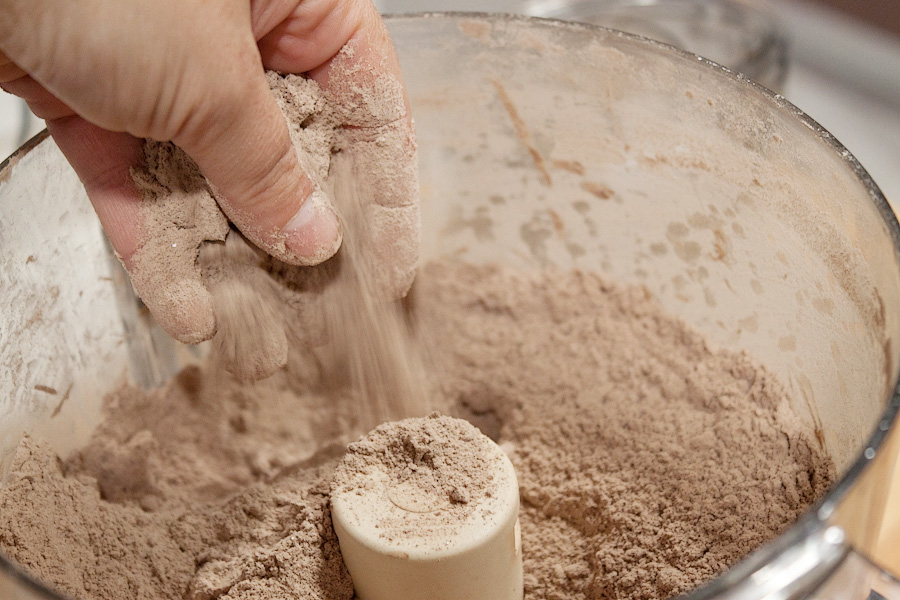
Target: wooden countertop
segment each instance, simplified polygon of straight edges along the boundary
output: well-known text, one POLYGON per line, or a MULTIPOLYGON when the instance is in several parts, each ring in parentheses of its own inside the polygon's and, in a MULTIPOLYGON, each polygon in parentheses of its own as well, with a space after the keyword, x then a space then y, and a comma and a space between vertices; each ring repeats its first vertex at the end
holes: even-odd
POLYGON ((888 503, 881 531, 875 558, 883 566, 892 572, 895 576, 900 577, 900 456, 898 456, 891 482, 891 490, 889 494, 888 503))

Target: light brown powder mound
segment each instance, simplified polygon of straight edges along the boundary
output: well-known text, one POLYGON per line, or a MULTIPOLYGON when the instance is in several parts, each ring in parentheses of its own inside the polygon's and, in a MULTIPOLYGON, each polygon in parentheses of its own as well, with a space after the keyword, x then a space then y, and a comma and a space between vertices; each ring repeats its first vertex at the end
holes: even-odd
POLYGON ((813 437, 790 413, 785 392, 772 376, 744 355, 711 350, 702 337, 678 321, 665 317, 643 288, 615 286, 596 274, 548 270, 529 277, 502 269, 430 265, 422 275, 418 300, 434 312, 427 317, 433 334, 450 346, 440 353, 436 387, 474 415, 515 447, 512 459, 519 476, 526 598, 659 599, 686 592, 719 574, 795 521, 830 485, 835 469, 813 437))
POLYGON ((332 527, 328 500, 329 478, 334 462, 327 462, 325 467, 314 466, 318 461, 313 462, 268 486, 255 486, 211 513, 192 518, 182 518, 176 525, 176 530, 196 553, 197 570, 185 596, 188 600, 249 600, 295 598, 314 600, 350 600, 353 596, 352 583, 341 558, 338 542, 332 527))
POLYGON ((166 528, 170 515, 146 513, 139 506, 120 504, 103 500, 96 480, 87 474, 67 473, 65 467, 46 446, 26 437, 18 448, 10 468, 10 475, 0 496, 0 545, 12 558, 59 590, 77 599, 104 599, 136 597, 129 590, 139 590, 142 598, 172 598, 174 590, 185 589, 193 576, 193 557, 182 549, 166 528))
MULTIPOLYGON (((408 304, 435 407, 444 413, 468 418, 510 451, 519 478, 526 598, 530 600, 665 599, 708 581, 793 523, 829 486, 835 471, 812 435, 790 412, 782 389, 768 373, 743 355, 714 350, 682 323, 666 317, 642 289, 617 287, 594 273, 548 270, 527 274, 498 268, 438 263, 422 270, 408 304)), ((351 599, 353 591, 339 555, 326 508, 328 481, 346 442, 357 432, 360 389, 349 383, 345 365, 318 360, 329 355, 326 349, 289 359, 287 368, 252 386, 221 377, 215 369, 190 368, 162 389, 146 392, 125 386, 107 399, 105 421, 85 449, 61 461, 38 442, 25 439, 0 497, 0 548, 38 576, 81 600, 277 599, 285 597, 351 599)))
MULTIPOLYGON (((385 473, 393 489, 401 489, 404 506, 423 506, 422 513, 431 513, 434 506, 441 507, 439 518, 442 524, 448 525, 465 517, 470 504, 474 505, 496 488, 490 459, 492 442, 470 423, 464 420, 434 413, 427 417, 410 419, 383 424, 359 440, 348 445, 347 452, 334 473, 331 493, 354 494, 370 485, 374 473, 385 473)), ((395 535, 388 527, 382 535, 395 535)), ((402 531, 402 523, 395 529, 402 531)))

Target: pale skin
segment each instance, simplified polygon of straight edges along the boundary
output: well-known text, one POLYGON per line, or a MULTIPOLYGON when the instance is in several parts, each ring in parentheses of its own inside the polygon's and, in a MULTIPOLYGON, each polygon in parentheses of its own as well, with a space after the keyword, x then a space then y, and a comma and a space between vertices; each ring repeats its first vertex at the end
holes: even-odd
MULTIPOLYGON (((347 43, 351 44, 361 86, 382 74, 402 80, 394 49, 381 18, 368 0, 0 0, 0 88, 25 99, 35 114, 46 121, 49 132, 80 177, 110 241, 128 270, 145 234, 130 169, 141 162, 143 137, 173 142, 186 150, 219 193, 222 210, 253 243, 287 263, 312 265, 331 256, 340 242, 340 224, 332 211, 303 211, 315 187, 298 162, 286 125, 265 80, 264 68, 309 75, 328 92, 332 60, 347 43)), ((405 198, 389 198, 389 209, 419 210, 414 193, 405 198)), ((408 144, 414 144, 407 102, 400 126, 409 130, 408 144)))

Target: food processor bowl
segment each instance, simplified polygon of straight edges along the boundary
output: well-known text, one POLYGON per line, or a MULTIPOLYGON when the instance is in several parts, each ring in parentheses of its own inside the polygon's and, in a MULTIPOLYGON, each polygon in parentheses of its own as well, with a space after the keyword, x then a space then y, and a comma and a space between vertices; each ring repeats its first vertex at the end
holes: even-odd
POLYGON ((522 12, 530 16, 585 22, 637 34, 687 50, 726 66, 773 90, 779 90, 783 85, 788 65, 788 41, 780 27, 774 9, 759 0, 529 0, 522 5, 522 12))
MULTIPOLYGON (((883 511, 898 435, 896 390, 900 347, 900 229, 882 194, 856 160, 822 128, 782 98, 720 66, 656 42, 589 25, 497 15, 437 14, 394 18, 389 21, 407 81, 418 134, 423 212, 423 256, 479 264, 499 262, 524 271, 550 266, 598 271, 620 282, 643 286, 665 309, 706 335, 712 345, 747 352, 781 379, 796 411, 837 466, 839 478, 828 494, 789 529, 723 575, 688 595, 693 598, 865 597, 871 591, 898 599, 898 583, 868 560, 883 511)), ((174 344, 144 315, 110 250, 78 180, 51 139, 43 135, 21 150, 0 170, 0 295, 5 307, 0 324, 0 465, 5 466, 23 433, 45 438, 63 455, 82 444, 100 419, 102 397, 126 376, 147 386, 171 376, 196 350, 174 344)), ((59 599, 54 593, 0 557, 0 596, 9 599, 59 599)))

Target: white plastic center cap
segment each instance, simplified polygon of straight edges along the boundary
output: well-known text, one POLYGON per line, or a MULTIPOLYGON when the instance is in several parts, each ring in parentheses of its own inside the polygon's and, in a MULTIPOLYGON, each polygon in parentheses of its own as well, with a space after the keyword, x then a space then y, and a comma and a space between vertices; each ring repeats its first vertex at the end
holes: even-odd
POLYGON ((468 422, 436 414, 428 417, 384 424, 352 444, 335 472, 331 495, 332 518, 344 560, 352 579, 359 600, 521 600, 523 596, 521 551, 517 520, 519 497, 516 476, 512 464, 500 448, 468 422))

